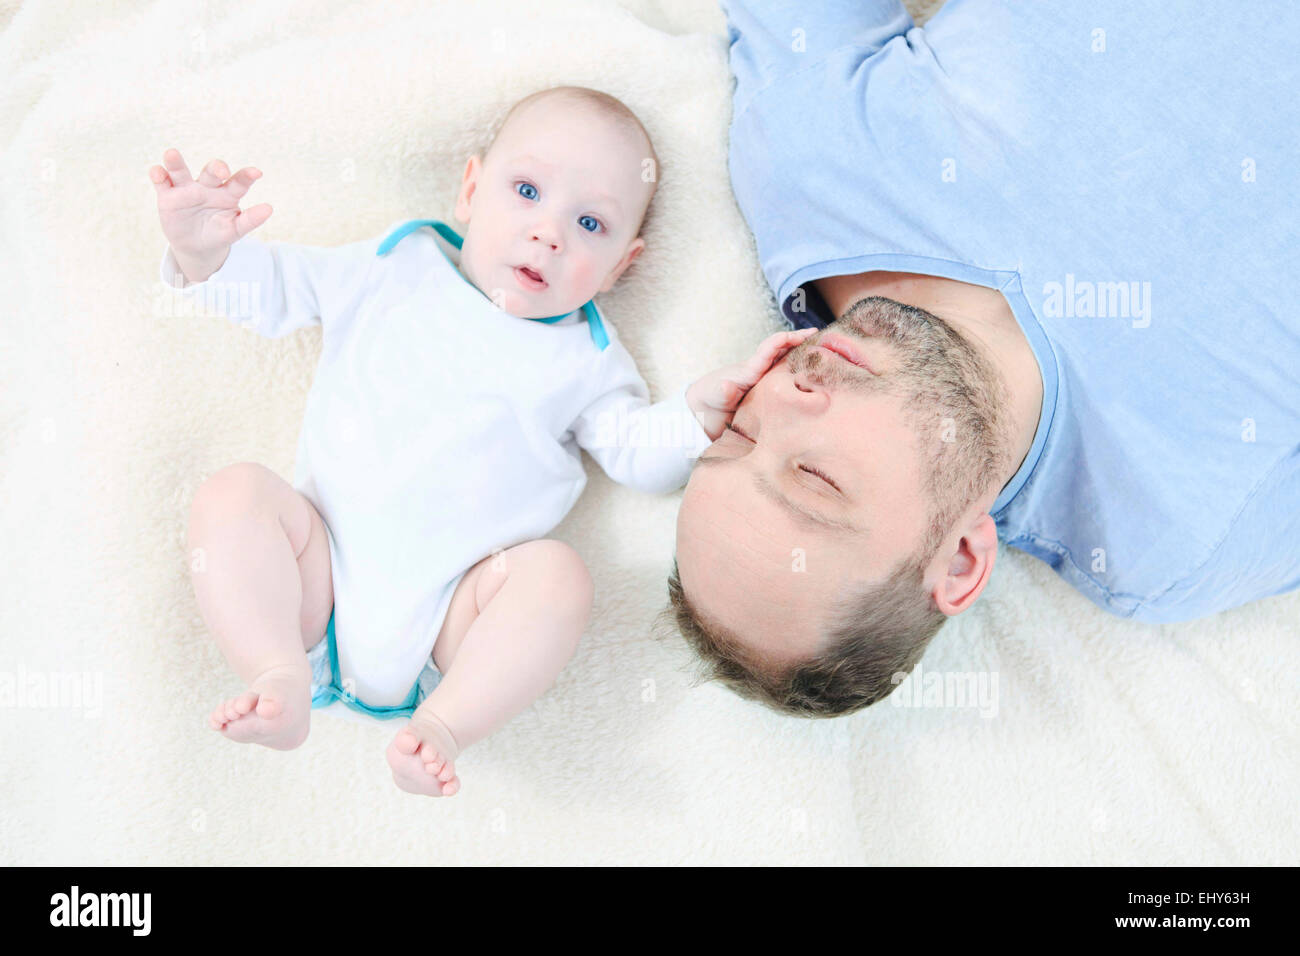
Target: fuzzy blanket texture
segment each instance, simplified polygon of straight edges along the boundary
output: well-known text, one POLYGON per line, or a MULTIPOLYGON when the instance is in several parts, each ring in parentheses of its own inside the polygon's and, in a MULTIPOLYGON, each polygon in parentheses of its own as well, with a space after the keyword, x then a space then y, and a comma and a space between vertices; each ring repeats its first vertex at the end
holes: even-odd
MULTIPOLYGON (((731 90, 724 15, 708 0, 596 0, 364 3, 355 0, 49 3, 0 5, 0 318, 0 489, 0 755, 0 864, 807 864, 1295 864, 1300 862, 1300 711, 1296 670, 1300 593, 1272 599, 1193 623, 1153 627, 1108 617, 1026 555, 1004 549, 983 600, 946 627, 923 659, 923 675, 975 674, 975 706, 937 706, 932 679, 850 718, 814 722, 780 717, 714 686, 692 686, 685 646, 652 626, 665 601, 679 493, 655 498, 613 485, 588 459, 589 491, 555 534, 583 553, 596 580, 596 607, 581 649, 549 694, 458 761, 462 793, 439 801, 398 792, 383 757, 396 726, 316 717, 308 743, 290 754, 231 744, 205 726, 214 702, 241 689, 200 621, 190 581, 185 524, 195 488, 221 466, 250 459, 291 478, 296 439, 321 340, 316 330, 268 341, 215 317, 169 314, 156 290, 162 240, 147 168, 175 145, 196 171, 212 157, 264 170, 246 201, 276 207, 260 237, 330 246, 369 236, 403 217, 450 221, 465 158, 484 145, 507 107, 532 90, 563 83, 597 87, 620 97, 644 119, 664 164, 646 253, 601 304, 638 360, 655 397, 748 352, 778 321, 752 242, 729 189, 726 154, 731 90)), ((912 3, 919 18, 940 4, 912 3)))

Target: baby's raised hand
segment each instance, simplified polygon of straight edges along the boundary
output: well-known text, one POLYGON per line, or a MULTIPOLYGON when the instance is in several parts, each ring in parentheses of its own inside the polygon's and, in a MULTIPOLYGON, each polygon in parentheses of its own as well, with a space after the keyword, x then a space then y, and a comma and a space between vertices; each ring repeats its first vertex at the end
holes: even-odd
POLYGON ((752 357, 746 362, 725 367, 702 377, 688 388, 686 397, 688 405, 710 438, 715 440, 720 436, 747 392, 782 356, 818 330, 810 328, 776 333, 762 340, 752 357))
POLYGON ((150 167, 149 176, 156 189, 162 230, 182 271, 190 282, 201 282, 220 268, 234 242, 266 221, 272 211, 270 204, 261 204, 240 212, 239 201, 262 173, 254 167, 245 167, 232 176, 224 161, 214 160, 207 164, 195 180, 177 149, 169 149, 164 153, 163 165, 150 167))

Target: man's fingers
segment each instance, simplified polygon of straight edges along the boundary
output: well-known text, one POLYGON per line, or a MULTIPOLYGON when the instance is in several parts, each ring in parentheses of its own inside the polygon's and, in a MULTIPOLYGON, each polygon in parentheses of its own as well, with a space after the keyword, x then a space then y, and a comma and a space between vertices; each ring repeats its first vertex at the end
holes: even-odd
POLYGON ((182 186, 192 181, 192 177, 188 168, 178 150, 172 148, 165 151, 163 158, 163 166, 173 186, 182 186))
POLYGON ((200 185, 210 188, 220 186, 229 176, 229 169, 224 162, 218 159, 214 159, 205 166, 197 179, 200 185))
POLYGON ((237 234, 241 238, 259 226, 268 219, 273 211, 271 205, 263 203, 240 212, 236 217, 234 221, 237 234))
POLYGON ((228 180, 224 188, 228 190, 232 197, 236 199, 242 198, 247 192, 253 183, 262 175, 260 171, 252 167, 244 167, 228 180))

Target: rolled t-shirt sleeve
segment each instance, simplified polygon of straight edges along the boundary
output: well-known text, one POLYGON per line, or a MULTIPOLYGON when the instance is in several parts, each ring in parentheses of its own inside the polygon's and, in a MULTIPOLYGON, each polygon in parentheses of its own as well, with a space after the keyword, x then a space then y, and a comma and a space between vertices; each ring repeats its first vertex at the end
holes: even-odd
POLYGON ((819 0, 809 3, 793 3, 788 0, 719 0, 727 19, 730 67, 737 83, 733 94, 733 115, 743 112, 752 97, 774 81, 814 63, 836 49, 849 46, 871 50, 878 48, 891 38, 906 32, 915 24, 900 0, 819 0))
POLYGON ((233 244, 225 261, 219 269, 202 282, 188 282, 180 270, 170 245, 164 251, 160 266, 160 280, 174 294, 199 297, 204 307, 264 337, 278 338, 303 328, 315 325, 355 303, 377 254, 378 237, 335 247, 319 247, 263 240, 247 235, 233 244))

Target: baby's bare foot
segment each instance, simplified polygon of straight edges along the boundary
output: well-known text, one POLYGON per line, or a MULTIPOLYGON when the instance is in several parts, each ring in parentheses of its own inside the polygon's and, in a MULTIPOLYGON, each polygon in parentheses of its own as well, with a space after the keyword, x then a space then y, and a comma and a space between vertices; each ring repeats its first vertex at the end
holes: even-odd
POLYGON ((232 741, 257 743, 277 750, 289 750, 300 746, 307 738, 310 726, 310 673, 306 666, 300 668, 288 666, 270 669, 255 679, 245 693, 228 699, 219 704, 209 716, 209 725, 232 741))
POLYGON ((387 750, 387 757, 396 786, 408 792, 436 796, 452 796, 460 790, 460 782, 455 773, 454 761, 459 751, 454 739, 443 723, 434 716, 417 712, 407 726, 396 735, 387 750))

